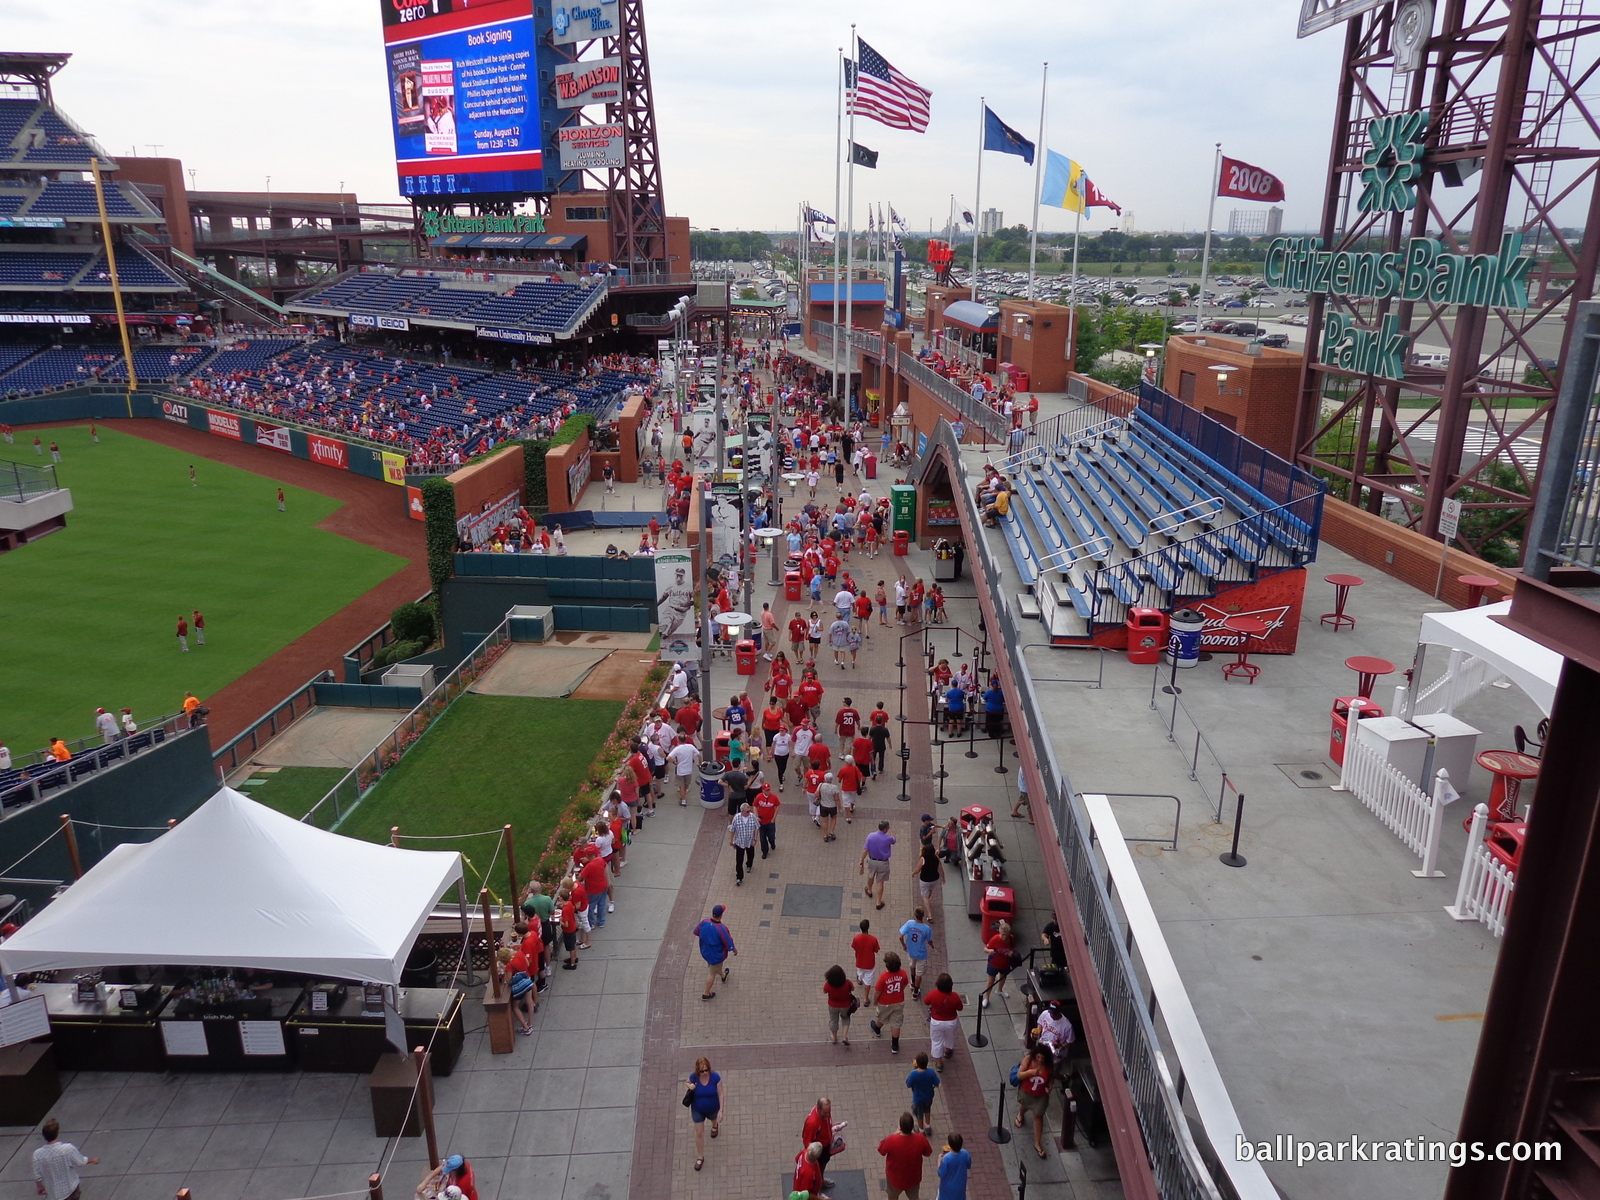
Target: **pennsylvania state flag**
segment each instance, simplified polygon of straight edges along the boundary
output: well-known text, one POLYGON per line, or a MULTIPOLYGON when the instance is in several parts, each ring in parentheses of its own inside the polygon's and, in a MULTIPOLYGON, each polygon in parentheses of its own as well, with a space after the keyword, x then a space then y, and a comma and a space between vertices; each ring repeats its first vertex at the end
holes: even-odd
POLYGON ((1024 157, 1026 164, 1033 165, 1035 150, 1034 144, 1001 120, 985 105, 984 119, 983 149, 1024 157))

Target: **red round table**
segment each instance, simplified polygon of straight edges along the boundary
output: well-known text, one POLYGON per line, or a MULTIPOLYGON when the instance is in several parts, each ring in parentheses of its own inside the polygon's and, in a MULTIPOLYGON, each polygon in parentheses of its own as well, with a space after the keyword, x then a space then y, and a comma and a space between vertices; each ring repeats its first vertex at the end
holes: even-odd
POLYGON ((1364 699, 1370 699, 1377 677, 1394 672, 1396 668, 1392 662, 1371 656, 1354 656, 1346 660, 1345 665, 1350 669, 1358 673, 1358 695, 1364 699))
POLYGON ((1223 672, 1225 681, 1237 674, 1243 675, 1251 685, 1262 669, 1248 661, 1250 650, 1249 638, 1263 636, 1271 629, 1267 622, 1258 617, 1246 615, 1228 617, 1222 623, 1222 627, 1230 632, 1238 634, 1244 639, 1236 649, 1237 657, 1234 662, 1226 664, 1223 672))
POLYGON ((1349 592, 1352 587, 1363 585, 1364 581, 1361 577, 1347 574, 1331 574, 1324 579, 1335 587, 1335 612, 1322 615, 1321 623, 1325 625, 1331 621, 1336 632, 1346 626, 1354 628, 1357 620, 1344 614, 1349 592))
POLYGON ((1536 778, 1539 773, 1540 759, 1515 751, 1499 749, 1480 752, 1475 757, 1476 762, 1495 776, 1489 800, 1491 821, 1511 821, 1517 819, 1517 807, 1520 796, 1520 786, 1523 781, 1536 778))
POLYGON ((1481 604, 1485 592, 1489 589, 1499 587, 1501 583, 1498 579, 1484 575, 1472 574, 1465 574, 1458 577, 1458 582, 1466 586, 1469 590, 1469 599, 1466 608, 1476 608, 1481 604))

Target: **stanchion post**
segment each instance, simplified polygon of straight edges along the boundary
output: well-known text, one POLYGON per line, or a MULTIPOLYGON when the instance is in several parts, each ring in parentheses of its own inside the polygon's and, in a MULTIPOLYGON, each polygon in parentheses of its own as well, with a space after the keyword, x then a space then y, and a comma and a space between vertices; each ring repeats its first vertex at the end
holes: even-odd
POLYGON ((390 832, 390 845, 396 848, 400 848, 400 830, 399 826, 392 826, 390 832))
POLYGON ((968 1036, 969 1047, 982 1048, 987 1046, 990 1040, 982 1031, 983 1024, 984 1006, 980 1001, 974 1032, 968 1036))
POLYGON ((969 703, 968 708, 963 711, 963 719, 968 726, 969 734, 968 739, 969 743, 968 750, 964 752, 964 757, 975 760, 979 755, 975 748, 975 724, 969 703))
POLYGON ((515 907, 518 903, 520 898, 519 889, 519 879, 516 867, 513 834, 513 826, 509 823, 503 826, 503 834, 505 841, 510 886, 509 901, 515 907))
POLYGON ((1007 1086, 1003 1081, 999 1088, 999 1094, 995 1124, 989 1131, 989 1138, 992 1142, 1003 1145, 1011 1142, 1011 1133, 1005 1128, 1004 1115, 1004 1103, 1007 1086))
POLYGON ((438 1168, 441 1162, 439 1154, 434 1119, 430 1061, 431 1056, 426 1047, 418 1046, 413 1051, 418 1071, 416 1097, 423 1124, 429 1156, 430 1170, 438 1168))
POLYGON ((367 1186, 369 1200, 383 1200, 382 1176, 376 1173, 368 1175, 367 1186))
POLYGON ((997 739, 997 765, 993 771, 1003 775, 1007 773, 1009 769, 1004 765, 1004 753, 1006 740, 1003 729, 997 739))
POLYGON ((71 815, 63 812, 59 817, 71 868, 75 881, 82 878, 83 872, 79 850, 71 815))
POLYGON ((1238 848, 1242 824, 1242 811, 1245 797, 1242 792, 1237 795, 1235 820, 1230 851, 1219 856, 1219 861, 1230 867, 1241 868, 1246 865, 1247 859, 1238 853, 1238 848))

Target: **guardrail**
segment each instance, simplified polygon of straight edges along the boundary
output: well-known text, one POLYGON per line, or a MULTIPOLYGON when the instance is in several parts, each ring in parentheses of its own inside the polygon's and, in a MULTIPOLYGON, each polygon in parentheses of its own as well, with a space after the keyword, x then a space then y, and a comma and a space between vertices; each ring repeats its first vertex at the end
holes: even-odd
MULTIPOLYGON (((117 745, 126 739, 120 734, 109 741, 98 734, 64 742, 70 754, 75 757, 91 749, 117 745)), ((139 725, 138 732, 143 733, 162 728, 169 733, 188 728, 188 717, 180 712, 166 715, 139 725)), ((47 748, 14 756, 12 766, 19 769, 51 764, 54 760, 47 748)))
MULTIPOLYGON (((998 635, 1018 692, 1010 709, 1018 740, 1027 739, 1034 749, 1068 879, 1158 1191, 1167 1200, 1277 1200, 1278 1194, 1258 1162, 1235 1162, 1234 1140, 1243 1131, 1107 800, 1098 814, 1075 790, 1046 733, 1040 701, 1006 594, 1001 570, 986 538, 978 537, 970 552, 997 613, 998 635)), ((933 438, 944 446, 958 478, 954 488, 970 529, 981 528, 967 469, 949 423, 941 421, 933 438)))
POLYGON ((244 762, 254 756, 260 748, 315 706, 314 689, 316 684, 333 681, 333 672, 325 670, 276 705, 249 727, 212 754, 220 777, 224 780, 244 762))
POLYGON ((34 465, 6 460, 0 460, 0 500, 24 502, 60 489, 54 465, 34 465))
POLYGON ((192 726, 181 716, 150 725, 134 734, 105 743, 96 748, 81 751, 68 761, 26 765, 7 773, 13 780, 0 788, 0 810, 37 802, 45 791, 69 786, 84 776, 120 765, 139 753, 192 730, 203 730, 204 725, 192 726))
POLYGON ((509 620, 503 620, 409 712, 400 720, 390 735, 346 774, 300 820, 327 830, 336 829, 362 799, 403 756, 429 726, 498 658, 510 641, 509 620))

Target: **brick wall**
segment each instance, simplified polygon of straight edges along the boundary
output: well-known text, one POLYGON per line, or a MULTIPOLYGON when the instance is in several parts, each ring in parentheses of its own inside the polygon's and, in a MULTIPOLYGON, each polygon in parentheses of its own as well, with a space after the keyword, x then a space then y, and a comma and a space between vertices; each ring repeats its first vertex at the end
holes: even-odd
POLYGON ((1246 354, 1246 340, 1212 334, 1175 336, 1168 340, 1163 389, 1234 429, 1244 437, 1286 458, 1290 456, 1303 356, 1296 352, 1261 346, 1259 355, 1246 354), (1231 370, 1221 393, 1212 365, 1227 365, 1231 370), (1193 377, 1192 387, 1185 387, 1185 374, 1193 377))
MULTIPOLYGON (((1439 576, 1441 544, 1416 532, 1329 496, 1325 503, 1321 537, 1336 548, 1431 595, 1439 576)), ((1459 609, 1468 603, 1468 589, 1456 581, 1461 574, 1480 574, 1501 580, 1501 588, 1485 594, 1485 603, 1507 598, 1516 576, 1466 552, 1451 548, 1446 563, 1441 600, 1459 609)), ((1358 593, 1351 600, 1356 605, 1358 593)))
POLYGON ((525 480, 523 449, 519 444, 505 448, 481 462, 461 468, 447 477, 454 488, 458 516, 479 512, 513 492, 522 492, 525 480))

